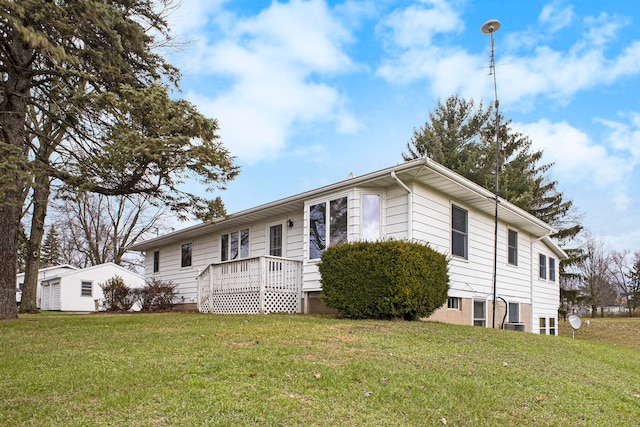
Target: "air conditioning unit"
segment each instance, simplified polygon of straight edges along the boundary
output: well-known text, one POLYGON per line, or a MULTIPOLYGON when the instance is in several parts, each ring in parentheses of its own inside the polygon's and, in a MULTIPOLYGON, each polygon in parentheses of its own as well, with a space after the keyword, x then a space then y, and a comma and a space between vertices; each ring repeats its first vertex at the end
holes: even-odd
POLYGON ((525 324, 523 323, 505 323, 504 326, 504 330, 520 331, 524 332, 525 330, 525 324))

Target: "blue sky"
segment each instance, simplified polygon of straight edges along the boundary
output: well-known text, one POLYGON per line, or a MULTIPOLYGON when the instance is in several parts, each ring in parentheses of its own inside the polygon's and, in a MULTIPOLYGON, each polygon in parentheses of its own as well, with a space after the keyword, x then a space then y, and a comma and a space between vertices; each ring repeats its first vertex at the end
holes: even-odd
POLYGON ((221 194, 230 213, 289 196, 345 179, 349 173, 360 175, 403 162, 401 155, 415 128, 422 126, 439 100, 455 94, 488 104, 493 102, 493 80, 488 74, 490 40, 479 29, 488 19, 499 19, 502 28, 495 34, 498 97, 503 114, 514 121, 514 128, 531 137, 535 148, 544 150, 543 163, 556 163, 550 172, 567 198, 573 200, 587 228, 614 249, 640 250, 640 10, 634 1, 460 1, 440 0, 406 1, 379 0, 373 1, 258 1, 186 0, 169 18, 174 37, 191 43, 170 53, 169 60, 183 71, 181 96, 194 103, 205 115, 218 119, 222 142, 236 158, 243 171, 221 194))

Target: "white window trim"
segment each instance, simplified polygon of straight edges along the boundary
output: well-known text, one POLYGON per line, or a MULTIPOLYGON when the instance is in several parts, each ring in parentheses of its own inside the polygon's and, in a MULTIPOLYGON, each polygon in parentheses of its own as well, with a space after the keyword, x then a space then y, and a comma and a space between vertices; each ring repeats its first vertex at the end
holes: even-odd
POLYGON ((384 233, 384 227, 383 223, 384 217, 383 213, 384 207, 384 196, 382 191, 368 191, 360 193, 360 226, 359 235, 362 240, 364 240, 363 236, 364 234, 364 200, 365 196, 379 196, 379 223, 378 240, 383 239, 384 233))
POLYGON ((191 268, 193 267, 194 250, 194 246, 193 241, 189 241, 191 242, 185 242, 180 244, 179 251, 180 268, 182 269, 191 268), (191 249, 191 256, 190 265, 183 265, 182 253, 184 245, 190 245, 191 249))
POLYGON ((449 211, 449 222, 450 230, 449 235, 451 256, 455 259, 459 260, 468 261, 470 256, 470 247, 469 242, 470 238, 470 210, 466 207, 460 204, 451 201, 449 211), (465 246, 465 256, 457 255, 453 253, 453 208, 455 207, 466 212, 466 223, 465 246))
POLYGON ((461 311, 462 309, 462 298, 458 297, 448 297, 447 304, 447 309, 450 310, 457 311, 461 311), (450 304, 451 300, 452 301, 454 300, 457 302, 454 304, 450 304))
POLYGON ((537 271, 539 281, 548 281, 548 257, 545 253, 539 252, 538 255, 538 264, 537 262, 538 269, 538 273, 537 271), (545 258, 544 270, 541 269, 541 257, 544 256, 545 258), (544 272, 545 277, 540 276, 541 271, 545 271, 544 272))
POLYGON ((81 291, 80 296, 83 297, 93 297, 93 281, 87 280, 81 280, 81 291), (90 286, 89 288, 90 294, 88 295, 83 294, 83 285, 85 284, 89 284, 90 286))
POLYGON ((518 267, 519 263, 520 253, 520 239, 519 232, 513 228, 507 226, 507 237, 506 235, 507 250, 506 257, 507 265, 514 268, 518 267), (514 232, 516 235, 516 244, 515 248, 516 252, 515 254, 516 260, 515 258, 515 263, 510 263, 509 258, 510 245, 509 238, 510 232, 514 232))
MULTIPOLYGON (((271 227, 279 225, 283 226, 282 227, 282 257, 287 257, 287 232, 289 228, 287 223, 290 218, 281 218, 281 219, 267 223, 265 229, 265 234, 266 238, 265 245, 265 254, 269 255, 271 251, 270 231, 271 227)), ((250 237, 251 239, 251 232, 250 237)), ((295 227, 295 221, 294 224, 295 227)))
MULTIPOLYGON (((247 259, 251 257, 251 241, 253 232, 252 231, 252 226, 248 226, 237 229, 229 229, 219 234, 217 239, 218 243, 218 261, 223 263, 236 261, 242 259, 247 259), (231 259, 231 234, 238 232, 238 257, 235 259, 231 259), (243 230, 247 230, 249 234, 247 243, 248 247, 248 252, 246 257, 242 257, 242 247, 241 243, 242 239, 242 234, 241 234, 243 230), (227 248, 227 256, 230 258, 222 262, 222 254, 221 250, 222 242, 222 236, 228 235, 227 248)), ((267 228, 267 230, 266 239, 270 238, 269 237, 267 228)), ((268 245, 268 242, 265 243, 268 245)))
MULTIPOLYGON (((316 264, 321 261, 321 257, 317 258, 310 258, 310 231, 309 227, 310 213, 310 207, 321 203, 326 203, 325 209, 329 210, 331 201, 346 197, 347 199, 347 242, 350 242, 351 228, 352 224, 350 220, 351 211, 353 203, 353 192, 346 191, 348 192, 335 193, 327 196, 306 201, 304 207, 304 213, 303 222, 304 231, 303 235, 304 241, 303 249, 305 262, 316 264)), ((328 222, 325 232, 328 237, 330 234, 330 224, 328 222)), ((329 214, 326 215, 326 220, 330 222, 329 214)))

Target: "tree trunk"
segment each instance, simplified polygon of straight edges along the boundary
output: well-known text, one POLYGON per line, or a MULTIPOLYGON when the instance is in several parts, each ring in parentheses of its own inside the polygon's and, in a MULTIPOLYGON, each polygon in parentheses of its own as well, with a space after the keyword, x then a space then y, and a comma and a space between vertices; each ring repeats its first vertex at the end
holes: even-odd
MULTIPOLYGON (((21 210, 20 206, 14 206, 6 205, 0 208, 0 315, 0 319, 8 319, 17 318, 16 289, 17 257, 18 245, 18 233, 21 210)), ((17 195, 11 194, 5 194, 5 203, 11 199, 15 200, 17 195)))
POLYGON ((37 312, 37 293, 41 246, 45 228, 44 224, 47 213, 48 202, 50 193, 50 183, 49 176, 40 169, 37 170, 33 188, 33 210, 30 234, 27 243, 27 255, 24 284, 20 309, 20 313, 32 313, 37 312))
POLYGON ((27 111, 27 103, 31 81, 31 77, 26 74, 31 55, 27 47, 15 39, 10 45, 13 62, 5 65, 3 90, 0 97, 0 319, 17 318, 16 285, 18 243, 18 233, 20 225, 21 211, 26 197, 29 178, 27 167, 25 122, 27 111))
POLYGON ((597 307, 596 305, 592 305, 592 309, 591 316, 592 318, 596 318, 597 316, 597 307))

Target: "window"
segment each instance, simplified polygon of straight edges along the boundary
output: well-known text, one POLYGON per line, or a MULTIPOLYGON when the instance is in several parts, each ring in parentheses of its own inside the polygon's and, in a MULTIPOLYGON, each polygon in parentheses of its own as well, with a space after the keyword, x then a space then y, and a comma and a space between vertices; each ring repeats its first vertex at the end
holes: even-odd
POLYGON ((546 318, 541 317, 539 320, 539 324, 540 326, 539 331, 540 329, 540 334, 547 334, 546 323, 546 318))
POLYGON ((461 310, 461 298, 453 297, 449 297, 447 305, 448 309, 457 310, 461 310))
POLYGON ((552 317, 548 319, 549 327, 549 334, 555 336, 556 334, 556 327, 555 329, 556 319, 552 317))
POLYGON ((240 258, 247 258, 249 255, 249 229, 244 229, 242 230, 236 231, 226 234, 221 235, 221 261, 225 261, 234 260, 240 258))
POLYGON ((155 273, 159 272, 159 258, 160 252, 158 251, 154 251, 153 256, 153 272, 155 273))
POLYGON ((508 322, 511 323, 520 323, 520 304, 518 303, 511 303, 511 301, 508 305, 508 322))
POLYGON ((229 258, 229 235, 227 234, 223 234, 225 235, 221 235, 221 261, 227 261, 229 258))
POLYGON ((484 327, 486 324, 486 305, 485 301, 479 300, 474 300, 473 305, 473 326, 480 326, 484 327))
POLYGON ((508 232, 508 263, 517 266, 518 264, 518 234, 516 231, 509 229, 508 232))
POLYGON ((282 257, 283 232, 283 228, 282 224, 278 224, 270 227, 269 230, 269 253, 271 256, 275 256, 282 257))
POLYGON ((329 212, 327 212, 327 201, 310 206, 309 211, 309 259, 319 259, 327 246, 327 233, 329 237, 329 246, 341 244, 347 242, 347 197, 341 198, 329 201, 329 212))
POLYGON ((81 296, 87 296, 91 297, 92 295, 92 282, 86 281, 82 281, 81 284, 81 296))
POLYGON ((188 267, 192 265, 192 243, 186 243, 181 246, 181 267, 188 267))
POLYGON ((554 258, 549 257, 549 280, 555 282, 556 278, 556 263, 554 258))
POLYGON ((455 256, 461 257, 466 259, 468 255, 467 250, 468 245, 467 240, 468 233, 467 232, 467 218, 468 214, 467 211, 452 204, 452 254, 455 256))
POLYGON ((539 254, 539 278, 541 279, 545 279, 545 281, 547 277, 546 266, 546 256, 543 254, 539 254))
POLYGON ((249 257, 249 229, 244 229, 240 231, 240 256, 241 258, 245 258, 249 257))
POLYGON ((380 202, 380 195, 376 194, 366 194, 362 196, 362 224, 361 239, 365 241, 375 241, 380 239, 380 209, 381 211, 380 202))

